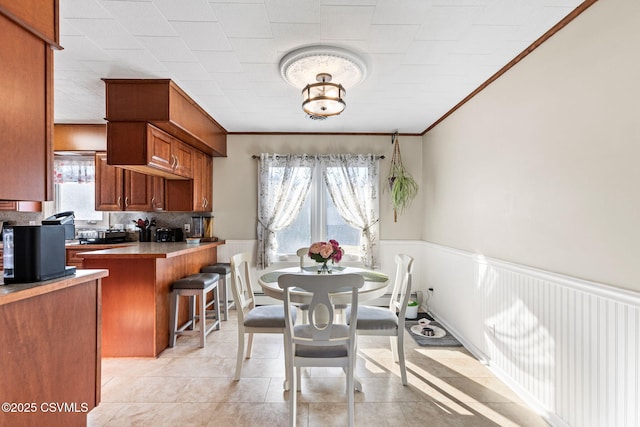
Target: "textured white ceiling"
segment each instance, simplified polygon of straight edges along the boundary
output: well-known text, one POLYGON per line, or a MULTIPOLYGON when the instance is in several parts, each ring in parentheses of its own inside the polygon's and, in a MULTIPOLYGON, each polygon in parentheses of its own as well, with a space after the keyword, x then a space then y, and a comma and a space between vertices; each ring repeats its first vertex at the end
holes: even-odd
POLYGON ((579 5, 580 0, 182 0, 60 0, 60 43, 65 49, 54 53, 55 123, 103 123, 105 114, 104 85, 101 78, 171 78, 229 132, 385 132, 420 133, 449 110, 579 5), (296 48, 318 44, 346 48, 364 59, 368 70, 367 80, 352 88, 347 87, 346 109, 341 115, 318 121, 308 119, 302 110, 300 92, 281 78, 278 64, 281 58, 296 48))

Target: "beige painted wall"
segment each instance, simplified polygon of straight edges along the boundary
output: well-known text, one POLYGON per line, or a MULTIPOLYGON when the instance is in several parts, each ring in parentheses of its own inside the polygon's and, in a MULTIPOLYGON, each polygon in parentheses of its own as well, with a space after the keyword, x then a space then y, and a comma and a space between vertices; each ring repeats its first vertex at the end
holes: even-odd
MULTIPOLYGON (((256 239, 257 197, 257 160, 251 159, 252 155, 264 152, 273 153, 316 153, 320 154, 335 153, 372 153, 385 156, 380 165, 381 182, 386 180, 392 149, 391 136, 305 135, 229 135, 227 145, 227 158, 214 158, 214 232, 223 239, 256 239)), ((409 210, 394 223, 388 191, 383 191, 381 186, 381 216, 380 239, 420 239, 420 225, 422 221, 422 200, 421 195, 416 199, 409 210)), ((401 137, 400 141, 402 156, 407 167, 417 181, 421 182, 422 158, 422 137, 401 137)), ((339 116, 329 120, 340 120, 339 116)))
POLYGON ((422 236, 425 240, 497 258, 633 290, 640 290, 640 120, 638 105, 640 101, 640 3, 636 0, 600 0, 470 102, 424 136, 423 183, 425 210, 422 236))

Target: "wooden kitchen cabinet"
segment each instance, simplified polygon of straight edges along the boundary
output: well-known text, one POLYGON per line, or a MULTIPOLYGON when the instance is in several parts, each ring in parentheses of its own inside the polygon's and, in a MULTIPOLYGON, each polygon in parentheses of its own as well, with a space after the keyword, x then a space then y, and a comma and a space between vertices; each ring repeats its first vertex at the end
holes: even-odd
POLYGON ((163 177, 167 179, 193 179, 193 174, 192 166, 195 149, 176 138, 150 124, 142 122, 109 122, 107 126, 107 155, 109 164, 138 172, 163 177))
POLYGON ((122 211, 126 210, 143 211, 163 210, 164 194, 162 187, 162 178, 155 177, 109 165, 106 153, 96 153, 95 158, 96 169, 95 202, 97 211, 122 211))
POLYGON ((106 118, 110 123, 119 122, 147 122, 193 147, 211 156, 226 156, 226 130, 221 126, 177 85, 169 79, 111 79, 105 78, 106 110, 106 118))
POLYGON ((6 211, 29 212, 42 212, 42 202, 18 201, 0 201, 0 211, 6 211))
POLYGON ((106 151, 107 147, 107 141, 106 124, 54 124, 53 143, 54 151, 90 151, 97 152, 106 151))
POLYGON ((148 155, 150 158, 148 164, 170 173, 178 175, 185 178, 193 178, 193 163, 194 149, 168 134, 148 124, 147 131, 147 136, 150 152, 148 155))
POLYGON ((108 243, 103 244, 99 244, 79 245, 69 245, 65 247, 66 257, 66 266, 74 266, 78 269, 84 269, 84 257, 77 255, 80 253, 84 253, 99 250, 110 249, 128 246, 132 245, 133 243, 110 244, 108 243))
POLYGON ((21 2, 0 0, 0 52, 0 92, 2 99, 0 106, 0 132, 2 139, 0 146, 0 157, 3 165, 0 171, 0 200, 28 200, 41 201, 53 199, 53 160, 52 139, 53 117, 53 48, 58 48, 58 0, 27 1, 21 2))
POLYGON ((202 157, 198 163, 200 167, 198 175, 194 180, 194 211, 210 212, 212 210, 213 178, 212 173, 213 158, 202 153, 202 157))
POLYGON ((212 157, 196 150, 194 154, 193 171, 194 176, 193 180, 185 181, 167 180, 165 184, 165 201, 167 210, 172 211, 210 212, 212 209, 212 196, 213 192, 212 185, 213 173, 212 168, 213 166, 212 157))
POLYGON ((71 247, 73 248, 67 247, 65 248, 66 254, 66 266, 74 266, 78 269, 83 269, 83 258, 78 256, 77 254, 82 252, 86 252, 90 250, 86 248, 86 245, 79 245, 79 247, 71 247))

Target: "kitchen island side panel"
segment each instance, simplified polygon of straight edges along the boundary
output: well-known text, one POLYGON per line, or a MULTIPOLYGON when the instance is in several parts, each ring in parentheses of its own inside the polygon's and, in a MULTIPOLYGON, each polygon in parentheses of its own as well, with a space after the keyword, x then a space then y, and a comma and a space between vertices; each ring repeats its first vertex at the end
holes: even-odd
POLYGON ((148 357, 156 355, 155 342, 155 258, 146 259, 107 259, 103 260, 85 259, 84 264, 85 268, 97 268, 96 265, 109 270, 109 277, 102 281, 102 357, 148 357))

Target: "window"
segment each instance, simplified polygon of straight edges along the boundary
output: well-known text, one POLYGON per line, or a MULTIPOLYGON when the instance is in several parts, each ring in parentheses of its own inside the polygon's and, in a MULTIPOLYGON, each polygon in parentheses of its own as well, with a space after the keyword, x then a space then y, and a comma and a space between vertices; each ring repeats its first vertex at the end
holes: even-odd
POLYGON ((314 169, 310 191, 298 215, 292 224, 282 230, 276 232, 277 250, 278 255, 294 255, 298 248, 308 246, 313 242, 334 239, 339 241, 344 250, 353 255, 360 255, 361 235, 361 230, 348 224, 339 214, 323 179, 322 172, 322 164, 318 163, 314 169))
POLYGON ((325 155, 321 156, 262 154, 260 158, 258 200, 258 268, 265 268, 272 262, 286 255, 293 255, 298 248, 308 246, 315 241, 337 239, 348 254, 361 255, 365 265, 374 267, 377 259, 378 221, 378 158, 374 155, 325 155))
POLYGON ((55 156, 54 161, 55 178, 54 176, 55 188, 55 212, 74 211, 75 220, 94 221, 103 221, 103 212, 95 211, 95 161, 94 156, 78 155, 55 156))

